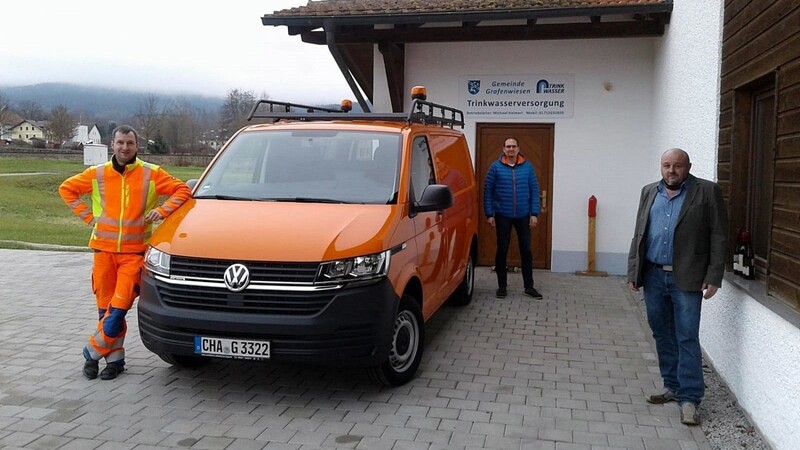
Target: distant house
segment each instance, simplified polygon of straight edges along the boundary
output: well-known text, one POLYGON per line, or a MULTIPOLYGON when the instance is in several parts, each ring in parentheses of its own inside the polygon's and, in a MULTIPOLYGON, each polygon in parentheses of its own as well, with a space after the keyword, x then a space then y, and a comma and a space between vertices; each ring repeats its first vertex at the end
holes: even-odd
POLYGON ((23 121, 11 127, 10 136, 11 134, 11 139, 16 139, 24 141, 30 144, 34 138, 44 140, 46 139, 47 127, 47 123, 43 121, 23 120, 23 121))
MULTIPOLYGON (((0 123, 0 141, 10 142, 12 140, 11 133, 11 124, 15 124, 20 122, 24 119, 15 113, 11 112, 5 112, 3 117, 4 117, 0 123)), ((1 145, 4 142, 0 142, 1 145)))
POLYGON ((76 126, 72 140, 74 142, 83 144, 92 143, 101 143, 101 135, 98 128, 96 124, 88 125, 84 125, 80 124, 76 126))
POLYGON ((212 129, 211 131, 203 133, 199 141, 200 144, 206 145, 215 151, 219 150, 222 146, 224 144, 224 140, 212 129))

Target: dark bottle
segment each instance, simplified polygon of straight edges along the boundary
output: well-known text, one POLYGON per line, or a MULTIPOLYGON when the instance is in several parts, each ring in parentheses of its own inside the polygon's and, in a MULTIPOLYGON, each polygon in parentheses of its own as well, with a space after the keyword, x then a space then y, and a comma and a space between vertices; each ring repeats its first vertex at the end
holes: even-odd
POLYGON ((742 276, 742 270, 741 270, 743 262, 745 247, 742 241, 742 230, 741 228, 737 230, 736 239, 736 245, 733 256, 733 268, 734 274, 742 276))
POLYGON ((741 258, 742 262, 740 269, 741 275, 746 279, 750 280, 755 279, 755 274, 754 255, 751 243, 750 233, 747 231, 742 231, 742 241, 744 246, 743 255, 741 258))

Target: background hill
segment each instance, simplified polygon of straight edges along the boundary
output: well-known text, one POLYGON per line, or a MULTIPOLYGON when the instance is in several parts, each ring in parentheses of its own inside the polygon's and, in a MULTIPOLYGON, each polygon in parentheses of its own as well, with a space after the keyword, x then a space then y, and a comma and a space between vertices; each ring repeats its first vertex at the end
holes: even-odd
MULTIPOLYGON (((28 101, 38 103, 46 111, 50 111, 54 106, 65 105, 70 111, 83 113, 90 117, 99 117, 119 120, 137 114, 140 106, 151 93, 145 92, 61 83, 45 83, 25 86, 0 87, 0 91, 13 105, 28 101)), ((167 104, 179 101, 188 103, 194 111, 216 114, 225 100, 221 97, 212 97, 190 94, 153 93, 159 97, 161 104, 167 104)))

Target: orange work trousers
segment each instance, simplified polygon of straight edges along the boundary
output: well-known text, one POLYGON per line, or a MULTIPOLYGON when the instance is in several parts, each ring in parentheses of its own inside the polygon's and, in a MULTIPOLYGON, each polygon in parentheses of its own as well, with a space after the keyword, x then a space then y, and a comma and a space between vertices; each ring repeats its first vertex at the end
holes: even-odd
POLYGON ((107 363, 115 363, 124 364, 125 353, 123 345, 127 327, 124 316, 132 306, 139 293, 139 287, 143 262, 143 255, 131 253, 116 253, 98 251, 94 252, 94 263, 92 275, 92 285, 96 298, 97 307, 100 315, 96 331, 89 339, 89 344, 86 348, 86 353, 94 360, 105 358, 107 363))

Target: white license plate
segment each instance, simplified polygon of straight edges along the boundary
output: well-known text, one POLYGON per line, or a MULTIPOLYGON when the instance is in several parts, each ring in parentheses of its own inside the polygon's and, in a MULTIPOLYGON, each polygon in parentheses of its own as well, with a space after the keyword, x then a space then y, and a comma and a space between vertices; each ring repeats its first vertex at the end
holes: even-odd
POLYGON ((201 355, 227 358, 246 359, 269 359, 271 346, 269 341, 257 341, 196 336, 194 340, 195 347, 194 352, 201 355))

